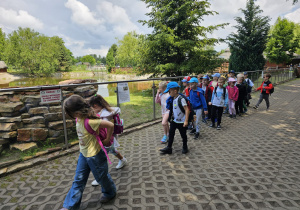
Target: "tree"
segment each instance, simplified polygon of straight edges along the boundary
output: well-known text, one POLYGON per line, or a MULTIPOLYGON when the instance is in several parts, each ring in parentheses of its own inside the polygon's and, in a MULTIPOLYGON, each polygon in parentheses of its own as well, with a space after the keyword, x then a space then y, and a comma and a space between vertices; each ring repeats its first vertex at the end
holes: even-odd
POLYGON ((29 28, 20 28, 16 31, 14 31, 10 34, 8 36, 6 47, 4 51, 4 58, 7 64, 12 66, 17 69, 21 69, 27 73, 33 75, 37 76, 44 75, 49 75, 53 73, 58 70, 62 70, 70 68, 72 53, 65 47, 62 39, 58 37, 48 37, 37 32, 29 28))
POLYGON ((136 67, 138 62, 139 54, 138 50, 139 46, 139 36, 134 30, 133 32, 129 32, 125 35, 124 36, 122 40, 118 40, 119 47, 118 45, 116 59, 117 63, 119 63, 121 67, 128 67, 128 66, 132 67, 136 67))
POLYGON ((219 39, 211 38, 207 38, 207 34, 212 32, 217 29, 226 25, 226 24, 213 25, 205 27, 200 24, 204 20, 204 16, 217 14, 217 12, 208 10, 211 4, 207 1, 191 0, 172 0, 168 1, 156 0, 141 0, 146 3, 148 8, 151 8, 151 12, 146 14, 149 18, 149 20, 140 21, 143 25, 147 24, 149 28, 153 28, 152 34, 147 35, 145 41, 143 41, 143 52, 141 62, 139 65, 139 70, 141 74, 151 73, 154 75, 161 75, 176 76, 194 73, 204 72, 201 58, 212 54, 207 54, 204 56, 203 51, 207 45, 213 45, 221 40, 219 39))
POLYGON ((268 32, 270 27, 269 24, 270 18, 267 16, 261 16, 262 11, 259 6, 255 5, 254 0, 248 0, 246 5, 246 9, 240 9, 244 15, 244 19, 241 17, 236 17, 235 19, 239 25, 234 26, 237 30, 237 33, 233 33, 228 36, 229 46, 231 51, 231 55, 229 59, 229 68, 239 72, 243 71, 262 70, 265 64, 265 60, 263 54, 266 47, 267 39, 268 32))
POLYGON ((117 52, 117 45, 115 44, 113 44, 108 51, 106 58, 106 63, 108 67, 108 71, 111 72, 111 68, 114 67, 115 67, 115 59, 117 52))
POLYGON ((269 35, 270 37, 267 44, 266 53, 267 57, 270 61, 275 63, 278 64, 282 63, 289 64, 294 56, 294 54, 299 46, 300 35, 296 36, 295 35, 295 23, 294 23, 290 21, 285 18, 281 19, 279 16, 275 24, 271 29, 269 35))
POLYGON ((82 62, 88 62, 93 66, 96 62, 95 58, 93 56, 89 55, 87 55, 83 56, 80 60, 82 62))
MULTIPOLYGON (((294 32, 296 37, 299 37, 300 35, 300 23, 296 23, 298 24, 295 24, 295 31, 294 32)), ((296 54, 300 55, 300 40, 297 42, 299 43, 299 47, 297 49, 296 54)))
POLYGON ((6 38, 4 31, 3 33, 1 27, 0 30, 0 61, 4 60, 4 52, 6 44, 6 40, 5 36, 6 38))

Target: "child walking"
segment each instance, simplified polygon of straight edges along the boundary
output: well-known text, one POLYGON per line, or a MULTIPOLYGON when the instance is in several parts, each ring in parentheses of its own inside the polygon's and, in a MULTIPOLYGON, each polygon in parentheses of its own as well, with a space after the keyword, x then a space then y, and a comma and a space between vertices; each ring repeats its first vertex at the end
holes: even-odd
POLYGON ((244 100, 246 99, 247 95, 247 90, 246 86, 244 82, 244 75, 242 74, 238 74, 237 77, 237 82, 236 86, 239 90, 238 99, 235 104, 236 114, 240 115, 241 117, 244 112, 243 108, 244 104, 244 100))
POLYGON ((169 138, 169 123, 168 125, 169 110, 166 109, 166 102, 170 95, 168 94, 170 93, 164 93, 167 87, 167 82, 160 82, 159 85, 156 96, 155 101, 161 105, 162 113, 162 124, 164 132, 164 135, 162 139, 161 138, 161 143, 165 144, 166 143, 168 142, 169 138))
POLYGON ((212 96, 211 102, 212 106, 212 115, 211 120, 212 124, 209 126, 213 128, 215 127, 215 119, 217 116, 217 130, 220 130, 221 128, 221 120, 223 112, 223 109, 225 109, 227 104, 228 104, 228 91, 223 86, 225 82, 225 78, 221 77, 218 81, 218 85, 214 90, 212 96))
POLYGON ((107 128, 107 135, 106 139, 102 140, 103 145, 108 145, 114 129, 113 123, 107 121, 101 120, 87 102, 79 95, 71 95, 64 103, 64 109, 69 116, 73 118, 77 118, 76 129, 79 141, 80 152, 74 179, 72 186, 65 199, 62 210, 74 209, 75 210, 79 209, 84 189, 91 170, 98 183, 100 183, 102 190, 102 196, 99 202, 104 203, 108 202, 116 196, 116 187, 108 171, 107 157, 100 145, 95 136, 89 133, 86 129, 84 123, 86 119, 89 119, 88 123, 93 130, 96 131, 100 128, 107 128))
POLYGON ((271 74, 267 73, 264 77, 264 81, 259 88, 255 89, 255 91, 261 90, 260 98, 259 99, 256 105, 252 108, 257 109, 258 109, 259 104, 263 101, 263 98, 266 102, 267 110, 268 112, 270 105, 269 101, 269 97, 271 89, 273 89, 273 85, 272 84, 269 80, 271 78, 271 74))
MULTIPOLYGON (((119 107, 110 107, 110 106, 106 100, 100 95, 95 95, 90 98, 89 103, 94 110, 100 117, 100 119, 108 121, 113 122, 113 116, 120 113, 121 112, 119 107)), ((108 147, 105 147, 107 152, 109 153, 110 152, 114 155, 119 159, 119 161, 116 167, 116 169, 120 169, 126 165, 127 161, 127 159, 121 155, 121 153, 117 151, 117 147, 121 146, 120 145, 117 140, 118 135, 114 135, 114 139, 112 144, 108 147)), ((93 187, 94 186, 100 185, 99 184, 95 179, 92 183, 93 187)))
POLYGON ((207 119, 211 119, 211 105, 208 104, 212 101, 211 100, 212 94, 214 89, 213 86, 209 86, 209 83, 210 79, 208 75, 205 75, 203 78, 201 85, 200 83, 200 87, 204 92, 204 94, 207 106, 208 112, 209 113, 207 115, 205 115, 203 110, 202 121, 205 123, 207 123, 207 119))
POLYGON ((228 92, 228 99, 229 115, 230 118, 236 118, 236 115, 235 104, 238 99, 239 91, 237 87, 235 85, 236 82, 234 78, 229 78, 228 82, 228 86, 226 88, 228 92))
POLYGON ((252 88, 254 88, 254 84, 250 78, 248 78, 248 72, 244 72, 244 76, 245 82, 247 85, 247 97, 245 101, 246 106, 249 106, 251 97, 252 88))
POLYGON ((202 112, 204 109, 204 114, 207 115, 208 113, 208 111, 206 101, 204 95, 204 91, 200 88, 198 86, 198 79, 194 77, 188 82, 191 84, 191 90, 189 96, 190 101, 194 110, 196 114, 196 121, 194 121, 194 129, 191 130, 190 134, 194 134, 194 139, 198 139, 200 134, 201 123, 202 119, 202 112))
POLYGON ((187 102, 185 98, 184 98, 182 94, 179 94, 180 86, 175 82, 172 82, 168 83, 167 88, 164 92, 164 93, 168 93, 169 91, 170 96, 167 100, 167 104, 166 106, 169 111, 170 109, 169 116, 170 126, 168 146, 159 150, 164 154, 172 154, 172 146, 174 139, 176 129, 178 129, 182 138, 183 145, 182 152, 184 154, 188 153, 187 139, 187 135, 186 135, 188 123, 189 113, 190 112, 187 106, 187 102), (184 111, 184 112, 181 111, 182 107, 184 111))

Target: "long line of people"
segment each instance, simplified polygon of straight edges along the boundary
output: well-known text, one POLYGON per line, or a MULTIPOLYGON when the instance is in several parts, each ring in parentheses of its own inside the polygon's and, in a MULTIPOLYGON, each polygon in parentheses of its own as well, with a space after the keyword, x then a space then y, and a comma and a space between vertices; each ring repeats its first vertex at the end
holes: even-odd
POLYGON ((266 74, 260 87, 254 89, 254 83, 248 77, 248 73, 246 72, 236 75, 232 69, 228 78, 218 73, 213 74, 211 81, 209 76, 200 74, 198 78, 186 76, 181 82, 184 88, 182 92, 180 90, 180 85, 176 82, 161 82, 156 97, 156 102, 160 103, 162 108, 162 115, 163 119, 162 123, 164 130, 164 135, 160 142, 164 144, 168 143, 166 147, 160 150, 163 154, 172 154, 172 146, 176 129, 178 129, 182 138, 183 144, 182 154, 186 154, 188 152, 187 141, 187 130, 190 130, 189 134, 194 135, 194 139, 198 139, 200 135, 201 123, 208 124, 209 119, 211 122, 209 127, 221 130, 222 115, 228 113, 229 113, 228 117, 235 120, 237 116, 241 116, 247 113, 250 102, 252 89, 255 91, 261 90, 260 99, 253 108, 257 109, 263 98, 266 102, 267 106, 267 110, 269 110, 269 95, 272 91, 273 87, 271 82, 269 80, 271 76, 270 74, 266 74), (189 120, 191 114, 194 116, 193 120, 189 120), (168 120, 170 123, 170 128, 168 125, 168 120))

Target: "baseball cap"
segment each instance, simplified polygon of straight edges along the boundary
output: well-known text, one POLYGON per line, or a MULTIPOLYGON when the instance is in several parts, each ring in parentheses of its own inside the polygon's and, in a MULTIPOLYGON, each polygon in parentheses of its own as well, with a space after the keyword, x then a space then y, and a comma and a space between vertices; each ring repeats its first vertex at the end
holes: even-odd
POLYGON ((183 82, 187 82, 191 79, 190 76, 185 76, 182 81, 183 82))
POLYGON ((230 70, 229 73, 234 73, 235 75, 235 71, 234 70, 230 70))
POLYGON ((220 76, 220 73, 216 73, 212 75, 212 77, 216 77, 220 78, 221 74, 220 76))
POLYGON ((248 72, 244 72, 244 75, 248 75, 248 72))
POLYGON ((195 77, 194 77, 190 79, 189 83, 194 83, 192 82, 198 83, 198 79, 195 77))
POLYGON ((170 92, 168 91, 172 88, 180 87, 177 82, 169 82, 167 85, 167 87, 165 91, 163 92, 165 93, 170 92))
POLYGON ((203 79, 211 80, 209 79, 211 78, 207 75, 206 75, 202 77, 204 78, 203 79))

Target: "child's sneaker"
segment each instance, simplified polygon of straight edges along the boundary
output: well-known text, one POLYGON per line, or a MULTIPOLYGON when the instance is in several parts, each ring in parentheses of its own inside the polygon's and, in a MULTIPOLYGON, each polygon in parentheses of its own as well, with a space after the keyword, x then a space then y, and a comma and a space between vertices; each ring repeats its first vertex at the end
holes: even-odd
POLYGON ((227 116, 230 118, 234 117, 230 114, 230 115, 227 116))
POLYGON ((192 130, 193 129, 193 125, 191 124, 188 125, 188 130, 192 130))
POLYGON ((208 127, 214 128, 215 126, 215 124, 213 123, 208 127))
POLYGON ((233 115, 232 118, 235 119, 236 119, 236 115, 233 115))
POLYGON ((161 143, 164 144, 168 142, 168 136, 164 135, 162 139, 161 138, 161 143))
POLYGON ((189 134, 193 134, 196 133, 196 129, 192 129, 189 134))
POLYGON ((90 184, 93 186, 98 186, 100 184, 95 180, 90 184))
POLYGON ((188 153, 188 148, 183 148, 182 150, 182 154, 184 154, 188 153))
POLYGON ((255 109, 259 109, 258 108, 256 105, 252 107, 255 109))
POLYGON ((206 119, 202 119, 202 121, 203 123, 207 124, 207 123, 206 119))
POLYGON ((217 125, 217 130, 221 130, 221 126, 219 125, 217 125))
POLYGON ((196 132, 194 138, 194 139, 198 139, 200 134, 198 133, 200 132, 196 132))
POLYGON ((120 169, 126 165, 127 161, 127 160, 124 156, 122 160, 119 160, 119 162, 117 166, 116 165, 116 169, 120 169))
POLYGON ((162 149, 160 149, 160 153, 161 152, 164 154, 172 154, 172 148, 169 148, 168 146, 162 149))

